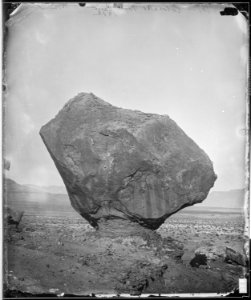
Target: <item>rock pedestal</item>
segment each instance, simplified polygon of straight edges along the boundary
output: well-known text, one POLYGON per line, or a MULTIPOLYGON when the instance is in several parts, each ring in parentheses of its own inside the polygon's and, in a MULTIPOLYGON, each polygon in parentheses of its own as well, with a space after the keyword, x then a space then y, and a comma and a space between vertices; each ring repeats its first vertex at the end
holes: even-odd
POLYGON ((115 107, 92 94, 81 93, 67 103, 55 118, 41 128, 40 134, 65 184, 73 208, 83 216, 95 228, 107 227, 109 223, 115 232, 117 227, 112 225, 112 221, 116 219, 117 225, 120 219, 127 228, 141 228, 137 224, 152 229, 157 229, 169 216, 183 208, 203 201, 207 196, 216 179, 212 164, 208 156, 184 132, 177 124, 166 115, 159 115, 124 109, 115 107))

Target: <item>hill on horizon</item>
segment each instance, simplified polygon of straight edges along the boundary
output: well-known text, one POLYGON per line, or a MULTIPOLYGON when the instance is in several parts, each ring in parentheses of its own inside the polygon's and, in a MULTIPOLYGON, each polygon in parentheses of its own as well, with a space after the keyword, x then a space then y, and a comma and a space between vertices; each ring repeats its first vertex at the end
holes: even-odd
POLYGON ((243 208, 244 206, 245 194, 245 190, 243 189, 234 189, 236 190, 222 191, 213 191, 209 193, 207 198, 201 203, 196 205, 199 207, 209 207, 230 208, 243 208))

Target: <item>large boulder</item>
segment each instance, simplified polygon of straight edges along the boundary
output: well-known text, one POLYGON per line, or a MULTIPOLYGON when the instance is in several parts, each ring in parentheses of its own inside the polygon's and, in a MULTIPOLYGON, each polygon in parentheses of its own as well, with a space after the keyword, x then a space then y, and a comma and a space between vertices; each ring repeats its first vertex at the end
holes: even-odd
POLYGON ((206 153, 195 144, 169 116, 146 113, 115 107, 92 94, 80 93, 66 104, 56 117, 41 128, 40 134, 65 184, 73 208, 78 212, 94 227, 109 226, 114 218, 123 220, 122 227, 126 230, 133 229, 138 224, 151 229, 157 229, 169 216, 183 208, 203 201, 207 196, 216 179, 212 164, 206 153))

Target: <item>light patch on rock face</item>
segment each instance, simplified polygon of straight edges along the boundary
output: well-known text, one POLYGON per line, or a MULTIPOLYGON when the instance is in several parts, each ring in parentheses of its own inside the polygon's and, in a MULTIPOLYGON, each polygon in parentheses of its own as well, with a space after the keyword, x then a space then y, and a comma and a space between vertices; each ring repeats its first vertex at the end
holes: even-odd
POLYGON ((40 134, 66 186, 73 207, 96 228, 103 225, 102 219, 123 219, 135 222, 147 228, 156 229, 164 222, 167 217, 186 206, 201 202, 205 199, 216 178, 211 161, 205 153, 180 129, 176 123, 167 116, 152 114, 115 107, 92 94, 81 93, 67 103, 55 118, 41 128, 40 134))
POLYGON ((215 260, 221 257, 224 258, 225 258, 226 254, 226 247, 221 246, 211 246, 209 247, 201 247, 197 249, 196 248, 195 254, 202 254, 206 255, 207 259, 215 260))

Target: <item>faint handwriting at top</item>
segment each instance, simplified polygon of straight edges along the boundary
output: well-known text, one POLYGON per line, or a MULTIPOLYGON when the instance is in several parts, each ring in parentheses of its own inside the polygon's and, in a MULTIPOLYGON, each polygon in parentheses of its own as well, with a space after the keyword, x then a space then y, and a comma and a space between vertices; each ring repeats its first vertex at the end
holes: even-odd
POLYGON ((216 4, 212 3, 210 4, 202 3, 204 4, 199 3, 193 4, 177 4, 173 3, 162 5, 164 4, 156 5, 152 4, 140 5, 130 4, 126 5, 126 4, 121 5, 121 3, 116 3, 112 4, 108 4, 104 6, 99 7, 91 6, 95 11, 94 15, 112 16, 110 15, 116 14, 115 10, 122 10, 135 12, 138 11, 165 11, 177 13, 181 13, 182 9, 192 8, 199 11, 204 12, 208 11, 211 9, 216 7, 216 4))
POLYGON ((113 9, 121 9, 127 11, 137 11, 141 10, 146 11, 171 11, 175 12, 180 13, 181 8, 176 5, 157 5, 159 6, 153 5, 132 6, 134 5, 126 7, 109 7, 92 7, 96 10, 95 15, 111 16, 113 13, 114 12, 113 9))

